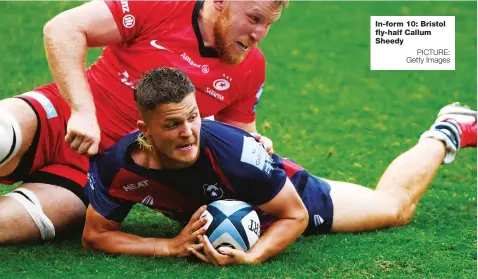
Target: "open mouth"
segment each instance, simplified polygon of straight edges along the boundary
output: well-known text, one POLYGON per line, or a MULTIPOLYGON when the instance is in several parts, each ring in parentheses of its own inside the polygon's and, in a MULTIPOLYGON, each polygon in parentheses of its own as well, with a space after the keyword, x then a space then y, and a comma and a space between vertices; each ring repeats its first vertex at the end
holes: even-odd
POLYGON ((244 44, 239 41, 236 41, 237 44, 245 51, 247 51, 249 48, 250 47, 244 44))
POLYGON ((194 144, 187 144, 185 145, 181 145, 177 148, 182 151, 187 151, 192 149, 193 145, 194 144))

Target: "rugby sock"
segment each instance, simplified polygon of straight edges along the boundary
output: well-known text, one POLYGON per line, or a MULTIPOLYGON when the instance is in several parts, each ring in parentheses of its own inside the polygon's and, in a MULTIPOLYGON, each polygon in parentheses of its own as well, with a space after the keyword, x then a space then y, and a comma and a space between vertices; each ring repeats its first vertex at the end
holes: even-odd
POLYGON ((433 138, 442 141, 445 145, 446 150, 446 154, 442 164, 448 164, 453 162, 460 147, 460 130, 458 126, 454 121, 450 119, 446 121, 434 123, 430 129, 422 134, 419 140, 420 141, 424 138, 433 138))

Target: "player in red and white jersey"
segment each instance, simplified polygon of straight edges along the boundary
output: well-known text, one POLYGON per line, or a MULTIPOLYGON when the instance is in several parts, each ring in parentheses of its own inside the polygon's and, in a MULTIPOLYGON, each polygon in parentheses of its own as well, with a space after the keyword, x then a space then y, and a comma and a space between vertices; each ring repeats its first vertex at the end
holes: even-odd
MULTIPOLYGON (((123 135, 134 128, 137 111, 132 99, 131 89, 142 74, 148 70, 161 65, 180 69, 190 77, 198 91, 197 100, 202 110, 201 117, 214 116, 221 121, 231 123, 242 123, 237 125, 249 131, 255 132, 255 104, 259 98, 265 78, 265 63, 263 55, 254 42, 259 40, 258 33, 243 39, 239 38, 233 44, 231 53, 223 54, 224 58, 218 59, 220 55, 215 48, 205 46, 199 23, 200 8, 207 3, 200 1, 159 2, 143 1, 106 2, 114 18, 123 42, 131 42, 107 46, 104 50, 102 57, 87 72, 87 79, 98 89, 94 94, 95 99, 111 103, 109 107, 104 107, 104 112, 98 112, 98 118, 109 118, 116 125, 108 125, 100 129, 106 134, 112 134, 116 139, 118 134, 123 135), (125 124, 119 122, 126 117, 129 125, 124 129, 125 124), (241 44, 247 45, 245 50, 241 44)), ((266 30, 264 29, 259 31, 265 35, 266 30)))
MULTIPOLYGON (((203 117, 214 116, 216 120, 231 124, 252 133, 256 132, 255 113, 265 79, 265 60, 256 44, 265 37, 270 27, 279 17, 287 1, 218 1, 214 0, 184 1, 121 1, 93 1, 62 13, 46 24, 44 29, 46 54, 55 83, 42 86, 15 97, 0 101, 0 130, 4 133, 0 139, 0 183, 8 185, 21 180, 23 185, 8 197, 0 197, 0 209, 3 215, 0 221, 0 243, 19 242, 51 239, 84 218, 86 208, 82 199, 83 186, 87 179, 88 157, 107 148, 135 128, 138 115, 133 98, 133 88, 141 75, 152 68, 163 67, 179 68, 189 76, 197 89, 197 100, 203 117), (85 71, 84 66, 87 48, 105 46, 99 60, 85 71)), ((266 138, 262 138, 271 151, 272 143, 266 138)))

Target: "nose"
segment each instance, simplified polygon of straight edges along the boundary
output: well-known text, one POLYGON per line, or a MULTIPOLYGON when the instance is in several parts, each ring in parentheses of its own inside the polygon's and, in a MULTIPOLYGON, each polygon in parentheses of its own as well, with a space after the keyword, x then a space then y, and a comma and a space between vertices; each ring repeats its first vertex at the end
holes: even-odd
POLYGON ((187 138, 191 136, 192 136, 193 132, 192 131, 192 127, 191 123, 187 122, 186 122, 180 132, 180 136, 183 137, 187 138))
POLYGON ((250 35, 251 40, 255 43, 257 43, 261 41, 265 36, 267 33, 267 28, 265 25, 261 24, 257 24, 253 29, 250 35))

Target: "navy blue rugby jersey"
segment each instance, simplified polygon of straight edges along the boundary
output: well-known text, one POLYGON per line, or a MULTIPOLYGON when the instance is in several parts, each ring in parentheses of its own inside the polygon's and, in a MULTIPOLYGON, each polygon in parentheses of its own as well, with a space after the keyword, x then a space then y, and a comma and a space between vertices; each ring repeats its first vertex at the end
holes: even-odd
MULTIPOLYGON (((199 157, 192 166, 181 169, 151 169, 142 167, 134 163, 131 157, 131 150, 138 145, 136 140, 140 133, 135 131, 127 135, 103 153, 91 159, 86 190, 90 203, 97 212, 107 219, 118 222, 122 222, 134 204, 139 203, 163 213, 170 218, 185 222, 202 205, 221 199, 238 199, 249 203, 254 206, 262 205, 272 200, 282 189, 288 176, 292 181, 301 196, 307 181, 308 173, 300 166, 275 154, 271 158, 262 145, 249 134, 242 130, 216 121, 202 120, 200 135, 199 157)), ((262 221, 272 222, 273 218, 260 213, 262 221)))

